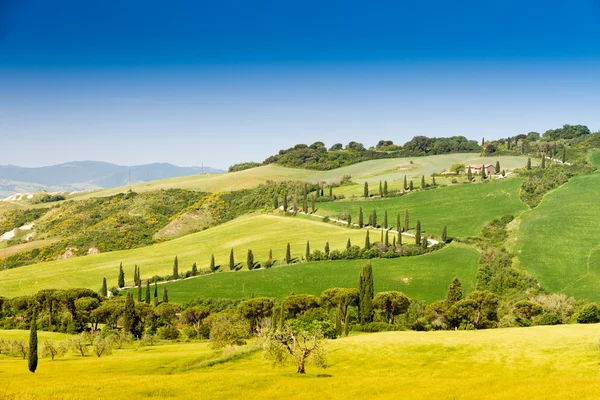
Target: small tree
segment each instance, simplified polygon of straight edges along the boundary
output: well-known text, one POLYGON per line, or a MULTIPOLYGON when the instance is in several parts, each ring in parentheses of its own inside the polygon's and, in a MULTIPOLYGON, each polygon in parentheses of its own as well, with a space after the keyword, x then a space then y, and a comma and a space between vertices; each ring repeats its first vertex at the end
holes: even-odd
POLYGON ((333 200, 333 186, 330 185, 329 188, 329 199, 332 200, 333 200))
POLYGON ((412 179, 409 183, 409 191, 413 191, 414 189, 414 185, 412 179))
POLYGON ((235 249, 231 248, 229 260, 229 267, 230 271, 236 270, 235 269, 234 252, 234 250, 235 249))
POLYGON ((65 347, 63 342, 52 342, 47 340, 42 343, 41 353, 42 357, 50 357, 53 362, 55 357, 64 355, 66 351, 65 347))
POLYGON ((173 277, 175 280, 179 279, 178 264, 178 258, 176 255, 174 260, 173 267, 173 277))
POLYGON ((495 167, 495 173, 498 174, 500 173, 500 165, 499 161, 497 161, 495 167))
POLYGON ((387 181, 388 180, 384 181, 383 192, 383 196, 386 197, 388 196, 388 185, 387 181))
POLYGON ((374 209, 372 213, 372 226, 375 227, 377 226, 377 213, 375 209, 374 209))
POLYGON ((125 284, 124 272, 122 263, 120 263, 120 268, 119 272, 118 281, 119 288, 124 288, 125 284))
POLYGON ((527 170, 531 170, 531 158, 528 158, 526 168, 527 170))
POLYGON ((469 165, 468 169, 467 174, 468 181, 472 181, 473 177, 471 168, 469 165))
POLYGON ((268 259, 265 265, 265 268, 271 268, 273 266, 274 262, 273 258, 272 249, 270 249, 268 259))
POLYGON ((372 322, 373 316, 373 303, 374 291, 372 267, 371 263, 369 262, 364 265, 359 276, 358 292, 359 296, 359 310, 361 323, 367 323, 372 322))
POLYGON ((351 243, 351 239, 349 237, 346 244, 346 249, 350 249, 352 245, 351 243))
POLYGON ((544 152, 542 155, 541 168, 544 169, 545 169, 546 165, 546 156, 544 152))
POLYGON ((369 196, 369 191, 368 184, 366 181, 364 184, 363 193, 363 197, 368 198, 369 196))
POLYGON ((135 305, 131 291, 128 291, 124 306, 123 317, 123 327, 124 331, 135 334, 137 327, 137 316, 135 308, 135 305))
POLYGON ((308 240, 306 244, 305 259, 308 263, 309 262, 311 258, 310 248, 310 244, 308 240))
POLYGON ((396 222, 396 226, 395 226, 397 231, 400 232, 402 231, 401 220, 399 212, 397 215, 396 222))
POLYGON ((30 372, 35 373, 38 363, 38 340, 37 331, 36 310, 34 309, 32 314, 31 321, 29 343, 28 364, 28 368, 30 372))
POLYGON ((146 304, 150 304, 151 299, 150 286, 150 280, 146 280, 146 285, 145 298, 145 302, 146 304))
POLYGON ((181 317, 182 321, 189 326, 193 328, 196 333, 196 337, 201 337, 201 329, 204 319, 210 315, 210 309, 206 307, 200 306, 194 306, 188 308, 182 312, 181 317))
POLYGON ((274 203, 273 205, 275 210, 279 209, 279 201, 277 196, 275 196, 274 199, 274 203))
POLYGON ((210 271, 214 273, 216 270, 215 259, 214 254, 211 254, 211 258, 209 267, 210 269, 210 271))
POLYGON ((348 220, 347 218, 348 227, 352 227, 352 216, 349 212, 348 215, 348 220))
POLYGON ((409 230, 409 213, 407 209, 406 208, 404 215, 404 227, 403 231, 406 232, 409 230))
POLYGON ((285 260, 286 264, 290 264, 291 262, 291 250, 290 243, 288 243, 286 249, 285 260))
POLYGON ((389 244, 389 232, 387 229, 385 232, 385 243, 386 247, 389 246, 390 242, 389 244))
POLYGON ((421 227, 420 220, 417 220, 416 226, 415 241, 416 245, 420 245, 421 243, 421 227))
POLYGON ((421 182, 421 189, 425 189, 426 187, 425 179, 424 175, 422 175, 421 182))
POLYGON ((156 306, 157 306, 159 302, 158 299, 158 293, 157 282, 155 282, 154 284, 154 288, 153 305, 156 306))
POLYGON ((379 195, 382 199, 383 195, 383 190, 382 181, 380 181, 379 184, 379 195))
POLYGON ((94 354, 99 358, 104 355, 108 355, 112 354, 112 347, 111 342, 107 339, 97 334, 93 340, 92 348, 93 346, 94 354))
POLYGON ((384 216, 383 225, 382 225, 384 229, 388 229, 388 216, 387 209, 384 213, 384 216))
POLYGON ((82 335, 78 335, 68 339, 68 346, 71 350, 72 352, 81 356, 81 357, 85 357, 88 353, 88 347, 84 338, 82 335))
POLYGON ((426 234, 422 239, 421 244, 423 249, 427 249, 428 245, 428 238, 426 234))
POLYGON ((196 276, 198 275, 198 271, 196 262, 194 262, 192 266, 192 268, 191 272, 192 276, 196 276))
POLYGON ((432 174, 432 185, 433 187, 437 186, 435 178, 435 176, 436 175, 432 174))
POLYGON ((443 225, 441 238, 442 240, 442 242, 446 243, 447 241, 447 230, 446 225, 443 225))
POLYGON ((446 296, 446 300, 447 307, 449 307, 463 299, 463 295, 462 286, 457 276, 451 282, 447 290, 446 296))
POLYGON ((358 224, 360 229, 362 229, 364 225, 364 219, 362 207, 359 207, 359 217, 358 224))
POLYGON ((330 247, 329 242, 326 242, 325 246, 324 251, 326 257, 329 258, 330 252, 330 247))
POLYGON ((313 215, 316 211, 315 204, 315 196, 311 196, 311 209, 313 215))
POLYGON ((163 298, 162 303, 168 304, 167 303, 169 302, 168 295, 168 291, 166 283, 164 286, 163 294, 163 298))
POLYGON ((482 164, 481 175, 482 180, 487 178, 486 172, 486 168, 485 164, 482 164))
POLYGON ((288 197, 287 193, 284 193, 283 200, 283 211, 286 212, 287 212, 288 208, 288 197))
POLYGON ((386 318, 389 324, 394 324, 395 316, 405 313, 407 311, 410 304, 408 297, 401 292, 393 291, 381 292, 374 297, 373 306, 379 310, 386 318))
POLYGON ((370 239, 369 230, 367 230, 365 238, 365 243, 364 247, 366 251, 367 250, 370 249, 371 245, 370 244, 370 239))
POLYGON ((251 249, 249 249, 247 255, 247 268, 250 270, 254 269, 255 264, 254 259, 253 253, 251 249))
POLYGON ((105 277, 104 276, 102 287, 100 293, 102 296, 107 297, 108 295, 107 281, 105 277))
POLYGON ((405 174, 404 176, 404 180, 403 187, 404 191, 407 191, 408 189, 407 178, 405 174))

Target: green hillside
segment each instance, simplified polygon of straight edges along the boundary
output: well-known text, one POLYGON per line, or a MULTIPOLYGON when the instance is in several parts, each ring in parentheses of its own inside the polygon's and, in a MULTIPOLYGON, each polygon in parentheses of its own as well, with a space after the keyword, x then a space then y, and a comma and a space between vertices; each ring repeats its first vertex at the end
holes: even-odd
MULTIPOLYGON (((257 351, 251 351, 252 344, 226 353, 212 350, 207 342, 167 342, 152 346, 129 345, 108 357, 80 357, 70 354, 55 361, 41 359, 36 374, 28 373, 24 360, 0 356, 4 396, 8 399, 88 399, 92 393, 95 399, 130 398, 159 398, 182 399, 196 398, 200 392, 203 399, 230 399, 242 393, 249 399, 347 399, 351 398, 468 399, 596 399, 600 390, 598 375, 597 325, 565 325, 476 331, 404 332, 390 332, 358 335, 327 341, 327 370, 308 365, 306 376, 297 376, 292 365, 276 368, 257 351), (119 388, 117 395, 106 387, 119 388), (78 384, 72 384, 75 376, 78 384)), ((40 333, 40 340, 47 338, 62 339, 60 334, 40 333)), ((7 335, 27 338, 27 331, 11 331, 7 335)), ((5 337, 6 331, 0 331, 0 337, 5 337)))
POLYGON ((368 215, 374 208, 377 212, 379 222, 387 211, 390 225, 396 225, 396 215, 400 212, 402 222, 405 209, 409 211, 411 229, 414 229, 417 219, 421 221, 423 231, 429 234, 440 235, 443 225, 447 225, 448 235, 461 237, 471 235, 476 235, 488 221, 509 214, 513 214, 528 208, 519 198, 521 179, 516 179, 477 184, 463 184, 416 192, 401 197, 378 200, 343 201, 324 203, 319 204, 318 214, 337 217, 349 212, 354 222, 358 222, 359 207, 363 208, 366 223, 368 215))
MULTIPOLYGON (((359 273, 366 260, 341 260, 304 263, 272 269, 231 273, 212 274, 167 284, 170 301, 182 303, 197 297, 225 298, 272 297, 282 298, 293 292, 307 294, 320 295, 323 290, 334 287, 355 287, 359 273)), ((394 290, 401 291, 411 298, 432 302, 443 298, 449 282, 455 277, 459 276, 466 293, 474 289, 478 255, 477 251, 469 248, 452 246, 427 255, 392 259, 372 259, 375 281, 375 292, 394 290)))
MULTIPOLYGON (((585 298, 596 301, 600 300, 600 209, 596 206, 600 193, 600 171, 587 175, 577 176, 562 186, 546 195, 541 203, 534 209, 522 215, 515 249, 522 266, 538 278, 544 288, 552 292, 560 292, 580 298, 585 298)), ((594 152, 592 160, 596 166, 600 166, 600 152, 594 152)))

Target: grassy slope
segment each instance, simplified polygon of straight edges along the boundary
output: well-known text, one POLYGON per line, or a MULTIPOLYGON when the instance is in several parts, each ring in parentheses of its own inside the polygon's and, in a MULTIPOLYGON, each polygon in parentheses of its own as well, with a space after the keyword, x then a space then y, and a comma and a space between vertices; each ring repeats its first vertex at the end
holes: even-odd
MULTIPOLYGON (((359 272, 366 260, 349 260, 347 261, 328 261, 307 263, 264 270, 214 274, 168 284, 169 300, 182 303, 198 297, 245 298, 252 296, 285 297, 292 292, 319 295, 323 290, 333 287, 356 287, 359 272)), ((478 255, 477 251, 469 248, 451 246, 442 250, 423 256, 392 259, 372 259, 376 292, 392 290, 402 291, 410 297, 432 302, 443 298, 449 283, 454 277, 459 276, 466 293, 474 289, 478 255)))
POLYGON ((318 213, 324 215, 336 216, 346 211, 351 212, 353 221, 358 222, 359 206, 363 208, 365 224, 368 220, 368 215, 373 209, 377 210, 378 222, 382 221, 385 210, 388 210, 388 220, 390 225, 396 225, 396 214, 401 213, 402 224, 405 209, 409 210, 411 228, 415 227, 417 219, 421 220, 422 230, 427 233, 441 235, 442 226, 446 223, 449 236, 459 236, 474 235, 478 233, 486 222, 498 217, 527 209, 525 204, 521 202, 518 195, 521 183, 521 179, 508 179, 503 181, 479 184, 468 184, 444 187, 432 190, 422 191, 400 197, 380 200, 342 201, 326 203, 320 203, 318 213))
MULTIPOLYGON (((515 249, 522 266, 539 279, 542 286, 552 292, 561 292, 580 298, 586 298, 596 301, 600 300, 600 209, 596 206, 600 195, 600 171, 589 175, 575 177, 559 188, 549 193, 536 208, 522 215, 515 249)), ((595 152, 593 161, 596 166, 600 166, 600 152, 595 152)))
MULTIPOLYGON (((343 399, 354 398, 387 399, 393 398, 436 399, 596 399, 599 391, 597 337, 598 325, 565 325, 480 331, 420 332, 395 332, 359 335, 328 342, 328 368, 324 371, 308 365, 306 377, 295 375, 293 365, 275 369, 258 353, 250 354, 229 362, 208 367, 206 361, 220 357, 220 353, 210 350, 207 343, 176 343, 133 349, 115 350, 114 355, 105 358, 68 356, 53 362, 42 358, 35 374, 28 373, 25 361, 12 358, 0 358, 2 376, 1 391, 9 399, 59 398, 63 399, 166 398, 180 399, 195 398, 201 393, 203 399, 231 399, 242 393, 249 399, 343 399), (320 378, 316 374, 327 374, 320 378)), ((22 338, 27 338, 27 332, 21 331, 22 338)))
POLYGON ((107 277, 109 288, 117 283, 119 262, 123 262, 127 281, 132 283, 134 264, 139 264, 143 279, 157 274, 166 276, 172 272, 173 259, 177 255, 179 259, 179 271, 183 273, 191 268, 192 262, 197 262, 199 269, 206 269, 209 264, 211 252, 215 254, 217 264, 228 265, 230 248, 235 248, 236 261, 245 263, 248 248, 252 249, 257 262, 266 261, 269 249, 273 249, 274 259, 283 259, 287 242, 291 243, 293 257, 301 257, 305 251, 306 241, 310 239, 312 249, 323 249, 325 242, 329 241, 332 249, 344 249, 348 238, 352 239, 353 243, 363 243, 365 232, 357 229, 349 229, 311 219, 262 215, 246 217, 194 234, 160 244, 132 250, 120 251, 31 265, 9 270, 7 277, 0 273, 0 295, 10 297, 18 295, 34 293, 43 288, 89 287, 96 290, 100 287, 103 277, 107 277))

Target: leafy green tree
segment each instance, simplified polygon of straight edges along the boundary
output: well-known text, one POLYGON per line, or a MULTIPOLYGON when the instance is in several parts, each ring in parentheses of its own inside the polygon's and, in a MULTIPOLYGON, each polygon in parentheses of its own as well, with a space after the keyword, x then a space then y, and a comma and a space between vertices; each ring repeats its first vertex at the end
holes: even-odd
POLYGON ((286 252, 285 259, 286 264, 290 264, 291 262, 291 250, 290 243, 288 243, 286 248, 286 252))
POLYGON ((409 213, 407 209, 406 208, 404 215, 404 227, 403 231, 406 232, 409 230, 409 213))
POLYGON ((531 170, 531 158, 528 158, 527 164, 526 167, 527 170, 531 170))
POLYGON ((234 251, 234 250, 232 247, 230 251, 229 263, 229 267, 230 271, 236 270, 235 269, 234 251))
POLYGON ((366 233, 365 240, 365 244, 364 248, 367 250, 371 248, 370 239, 369 231, 368 228, 366 233))
POLYGON ((168 299, 168 291, 166 283, 164 286, 163 294, 163 298, 162 303, 163 303, 167 304, 169 300, 168 299))
POLYGON ((448 307, 452 306, 457 302, 463 299, 463 293, 462 286, 457 276, 451 282, 447 290, 446 297, 446 302, 448 307))
POLYGON ((426 185, 424 175, 422 175, 421 182, 421 189, 425 189, 426 187, 426 185))
POLYGON ((359 314, 361 323, 368 323, 373 321, 373 307, 374 289, 372 267, 371 263, 367 262, 363 267, 359 277, 358 293, 359 295, 359 314))
POLYGON ((417 220, 416 226, 415 241, 416 245, 421 245, 421 227, 420 220, 417 220))
POLYGON ((181 313, 181 318, 184 323, 189 326, 193 328, 196 333, 196 337, 201 337, 201 330, 203 321, 210 315, 210 309, 206 307, 200 306, 191 306, 181 313))
POLYGON ((103 278, 103 282, 102 287, 100 293, 102 296, 107 297, 108 295, 107 282, 106 278, 103 278))
POLYGON ((495 166, 495 170, 496 174, 499 174, 500 172, 500 165, 499 161, 497 161, 495 166))
POLYGON ((178 258, 176 255, 174 260, 173 267, 173 277, 175 280, 179 279, 178 264, 178 258))
POLYGON ((124 272, 122 263, 121 262, 119 271, 118 282, 119 288, 124 288, 125 284, 124 272))
POLYGON ((37 330, 36 311, 34 307, 32 314, 31 321, 29 342, 28 363, 28 368, 30 372, 35 373, 38 363, 38 341, 37 330))
POLYGON ((410 304, 408 297, 401 292, 393 291, 381 292, 374 297, 373 306, 381 312, 385 317, 389 324, 394 324, 395 316, 405 313, 407 311, 410 304))
POLYGON ((145 298, 145 302, 146 304, 150 304, 151 299, 150 286, 150 281, 148 280, 146 280, 146 285, 145 298))
POLYGON ((305 260, 308 262, 311 260, 310 245, 309 241, 307 241, 306 246, 305 256, 305 260))
POLYGON ((364 225, 364 220, 362 207, 359 207, 359 218, 358 222, 359 228, 361 228, 362 229, 364 225))
POLYGON ((447 241, 447 229, 446 225, 443 225, 441 238, 443 243, 446 243, 447 241))
POLYGON ((256 298, 244 301, 239 304, 237 308, 239 314, 250 322, 250 330, 253 334, 257 332, 261 322, 262 321, 271 318, 274 306, 274 302, 269 298, 264 297, 260 298, 256 298))
POLYGON ((194 262, 192 266, 192 268, 191 272, 192 276, 196 276, 198 275, 198 271, 196 262, 194 262))
POLYGON ((247 255, 247 268, 250 270, 254 269, 255 264, 254 259, 253 253, 251 249, 249 249, 247 255))
POLYGON ((363 197, 368 198, 369 196, 369 191, 368 184, 366 181, 364 184, 363 193, 363 197))
POLYGON ((388 180, 384 181, 383 192, 383 196, 386 197, 388 196, 388 185, 387 181, 388 180))
POLYGON ((210 271, 214 273, 216 270, 215 259, 214 254, 211 254, 210 267, 209 265, 210 271))

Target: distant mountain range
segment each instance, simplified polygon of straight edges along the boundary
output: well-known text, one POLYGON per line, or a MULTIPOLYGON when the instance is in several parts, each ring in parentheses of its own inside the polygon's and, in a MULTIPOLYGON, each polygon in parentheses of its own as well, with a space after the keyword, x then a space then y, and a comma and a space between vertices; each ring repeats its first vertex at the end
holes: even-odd
POLYGON ((223 170, 207 167, 180 167, 166 163, 157 163, 133 166, 122 166, 109 163, 92 161, 77 161, 52 166, 33 168, 28 168, 9 165, 0 167, 0 197, 3 198, 16 193, 31 192, 38 190, 57 191, 68 191, 87 190, 103 188, 111 188, 125 185, 130 181, 136 183, 181 176, 186 176, 204 173, 223 173, 223 170))

